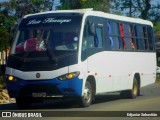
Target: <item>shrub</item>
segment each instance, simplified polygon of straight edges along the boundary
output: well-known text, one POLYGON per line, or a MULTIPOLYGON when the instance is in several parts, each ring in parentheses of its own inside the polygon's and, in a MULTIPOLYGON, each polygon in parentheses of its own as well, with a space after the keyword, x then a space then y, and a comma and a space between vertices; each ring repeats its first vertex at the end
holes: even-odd
POLYGON ((5 76, 0 76, 0 90, 5 88, 4 77, 5 76))

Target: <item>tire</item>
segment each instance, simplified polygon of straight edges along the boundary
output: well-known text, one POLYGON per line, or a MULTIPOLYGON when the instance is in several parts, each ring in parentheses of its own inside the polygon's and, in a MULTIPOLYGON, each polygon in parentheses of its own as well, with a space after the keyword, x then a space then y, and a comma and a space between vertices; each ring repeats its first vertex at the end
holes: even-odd
POLYGON ((139 85, 137 80, 134 76, 132 88, 131 90, 122 91, 120 95, 124 98, 134 99, 135 98, 140 95, 140 85, 139 85))
POLYGON ((129 95, 131 99, 133 99, 137 97, 139 93, 139 86, 136 78, 134 78, 133 83, 132 89, 130 91, 129 95))
POLYGON ((18 108, 22 109, 26 109, 30 108, 30 107, 32 103, 32 99, 30 98, 16 97, 16 103, 18 108))
POLYGON ((93 98, 93 91, 91 83, 88 81, 86 81, 84 92, 83 96, 81 97, 79 103, 80 107, 89 107, 91 105, 93 98))

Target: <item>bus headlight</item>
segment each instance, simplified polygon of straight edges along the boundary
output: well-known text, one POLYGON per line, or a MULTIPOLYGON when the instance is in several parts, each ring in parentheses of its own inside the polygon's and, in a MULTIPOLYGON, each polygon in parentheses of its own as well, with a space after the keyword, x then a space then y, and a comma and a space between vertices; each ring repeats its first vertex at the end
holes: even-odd
POLYGON ((8 79, 9 81, 13 81, 14 79, 14 77, 10 75, 9 74, 8 79))
POLYGON ((14 76, 10 75, 8 77, 7 75, 7 80, 11 82, 17 82, 17 80, 14 76))
POLYGON ((67 80, 72 79, 79 76, 80 74, 80 72, 78 71, 76 72, 74 72, 63 75, 58 77, 59 80, 67 80))

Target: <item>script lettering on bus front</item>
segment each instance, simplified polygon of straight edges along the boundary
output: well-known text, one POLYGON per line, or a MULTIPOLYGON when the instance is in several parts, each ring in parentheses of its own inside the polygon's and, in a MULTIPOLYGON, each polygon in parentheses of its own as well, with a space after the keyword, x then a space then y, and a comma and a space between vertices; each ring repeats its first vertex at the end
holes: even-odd
POLYGON ((45 23, 56 23, 54 22, 58 23, 63 24, 61 23, 66 23, 71 22, 71 19, 59 19, 51 18, 47 18, 42 22, 45 23))
POLYGON ((43 20, 39 20, 35 19, 31 20, 27 23, 27 25, 31 25, 43 23, 43 24, 46 23, 44 24, 49 23, 58 23, 62 24, 63 23, 67 23, 71 22, 71 19, 61 19, 51 18, 47 18, 43 20))
POLYGON ((30 20, 28 24, 26 25, 37 24, 41 23, 41 20, 39 20, 33 19, 35 20, 30 20))

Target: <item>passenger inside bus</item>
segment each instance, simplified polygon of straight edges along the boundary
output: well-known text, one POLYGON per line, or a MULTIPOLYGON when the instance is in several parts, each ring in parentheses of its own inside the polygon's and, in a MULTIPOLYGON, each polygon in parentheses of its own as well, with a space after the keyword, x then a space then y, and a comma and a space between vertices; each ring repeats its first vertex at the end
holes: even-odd
POLYGON ((48 39, 50 34, 50 30, 39 30, 35 31, 30 31, 30 35, 29 33, 30 39, 27 39, 23 44, 22 42, 18 44, 16 48, 16 52, 21 52, 28 51, 26 52, 33 51, 45 51, 46 49, 45 41, 46 43, 48 39), (36 32, 36 37, 34 37, 34 32, 36 32))

